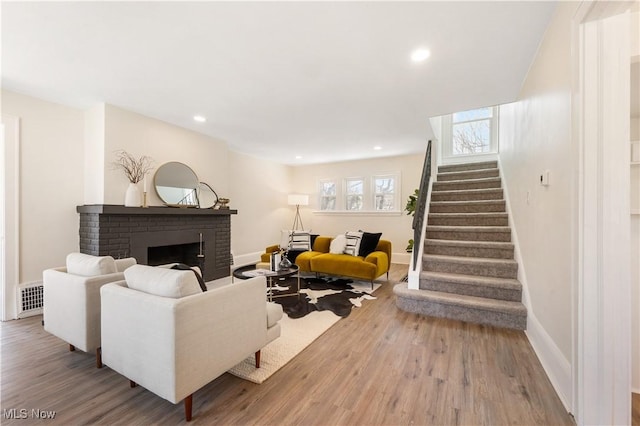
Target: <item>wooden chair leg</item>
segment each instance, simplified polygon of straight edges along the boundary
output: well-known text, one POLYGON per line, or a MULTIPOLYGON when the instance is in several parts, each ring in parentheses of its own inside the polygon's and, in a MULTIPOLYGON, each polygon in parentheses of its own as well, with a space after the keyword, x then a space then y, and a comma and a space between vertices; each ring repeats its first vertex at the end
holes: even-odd
POLYGON ((101 368, 103 367, 101 355, 101 349, 100 347, 96 349, 96 368, 100 369, 101 368))
POLYGON ((69 345, 69 351, 73 352, 74 350, 75 352, 75 346, 70 344, 69 345))
POLYGON ((193 394, 191 394, 185 398, 184 401, 185 419, 187 422, 191 421, 192 417, 192 408, 193 394))
POLYGON ((137 386, 136 382, 135 382, 132 380, 130 380, 130 386, 131 388, 135 388, 137 386))
POLYGON ((259 351, 255 352, 255 364, 256 368, 260 368, 261 353, 260 349, 259 351))

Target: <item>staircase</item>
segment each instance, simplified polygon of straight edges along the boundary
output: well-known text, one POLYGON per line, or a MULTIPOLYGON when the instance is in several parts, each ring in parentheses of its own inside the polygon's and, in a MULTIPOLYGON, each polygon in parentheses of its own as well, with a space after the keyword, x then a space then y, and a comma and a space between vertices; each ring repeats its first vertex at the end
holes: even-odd
POLYGON ((517 278, 518 265, 514 258, 514 251, 497 162, 482 162, 439 167, 437 180, 433 185, 426 232, 419 290, 408 290, 406 282, 396 285, 397 304, 400 309, 421 314, 521 330, 526 329, 527 311, 521 300, 522 287, 517 278))

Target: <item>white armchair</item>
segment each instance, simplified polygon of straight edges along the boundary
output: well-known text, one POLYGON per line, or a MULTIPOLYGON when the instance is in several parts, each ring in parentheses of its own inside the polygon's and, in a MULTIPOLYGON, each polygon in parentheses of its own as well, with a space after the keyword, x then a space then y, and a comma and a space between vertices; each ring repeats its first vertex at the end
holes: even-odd
POLYGON ((125 281, 105 285, 101 289, 102 311, 102 357, 105 364, 129 379, 132 387, 138 384, 174 404, 184 400, 185 416, 187 421, 191 420, 193 393, 248 357, 255 354, 257 367, 259 367, 261 348, 280 335, 279 321, 282 316, 282 306, 266 302, 266 280, 262 276, 203 292, 194 284, 186 284, 195 278, 191 271, 177 271, 138 265, 125 272, 125 281))
POLYGON ((69 343, 69 350, 73 351, 77 348, 87 353, 96 352, 96 365, 99 369, 102 365, 100 353, 101 334, 100 319, 100 287, 111 282, 122 280, 124 276, 123 271, 137 262, 134 258, 119 259, 115 260, 109 256, 100 257, 77 253, 73 253, 67 256, 67 267, 54 268, 43 271, 44 300, 43 313, 44 329, 50 333, 69 343))

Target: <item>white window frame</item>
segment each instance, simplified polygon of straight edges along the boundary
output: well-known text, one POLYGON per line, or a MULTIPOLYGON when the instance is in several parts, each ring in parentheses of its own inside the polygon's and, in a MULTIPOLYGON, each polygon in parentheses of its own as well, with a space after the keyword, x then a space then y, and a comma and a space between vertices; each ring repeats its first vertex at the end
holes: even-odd
POLYGON ((454 123, 453 120, 453 114, 450 114, 442 116, 442 134, 443 158, 461 158, 495 154, 498 153, 498 148, 499 110, 497 106, 489 107, 492 111, 492 117, 462 121, 454 123), (470 123, 476 121, 483 121, 486 120, 490 120, 490 151, 478 153, 456 154, 453 151, 453 128, 454 124, 470 123))
POLYGON ((400 201, 400 196, 401 190, 399 173, 388 173, 386 174, 377 174, 372 176, 371 181, 371 196, 372 210, 378 212, 392 212, 401 210, 400 201), (376 191, 376 179, 388 179, 390 178, 394 180, 393 185, 393 208, 390 210, 383 210, 377 208, 376 197, 378 194, 376 191))
POLYGON ((318 206, 320 211, 325 212, 330 212, 335 211, 339 209, 340 197, 341 193, 340 188, 338 184, 338 179, 322 179, 318 181, 318 206), (323 195, 323 188, 325 183, 333 183, 336 189, 334 207, 333 209, 328 209, 324 210, 322 209, 324 196, 323 195))
POLYGON ((343 208, 345 211, 354 212, 359 212, 367 210, 367 193, 366 178, 364 177, 358 176, 356 177, 348 177, 343 179, 343 197, 342 195, 343 208), (362 183, 362 191, 361 195, 362 197, 362 204, 360 209, 347 209, 348 203, 348 196, 352 195, 349 191, 349 182, 356 182, 358 181, 362 183))
POLYGON ((393 216, 402 215, 403 209, 402 200, 402 191, 401 172, 398 171, 394 172, 381 172, 373 174, 369 176, 353 176, 326 178, 318 179, 317 184, 318 191, 317 195, 318 209, 312 213, 320 215, 339 215, 362 216, 393 216), (394 210, 376 210, 375 197, 375 178, 388 178, 390 177, 394 178, 394 210), (346 210, 347 184, 351 180, 363 180, 363 202, 362 209, 358 210, 346 210), (327 182, 334 182, 336 185, 336 198, 335 209, 331 210, 321 210, 322 204, 322 185, 327 182))

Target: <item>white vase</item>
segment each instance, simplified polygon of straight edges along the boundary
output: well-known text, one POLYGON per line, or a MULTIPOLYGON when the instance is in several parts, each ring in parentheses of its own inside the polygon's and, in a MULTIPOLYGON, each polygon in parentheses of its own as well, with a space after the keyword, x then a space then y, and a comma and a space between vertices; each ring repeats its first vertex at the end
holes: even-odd
POLYGON ((130 183, 126 191, 125 196, 125 201, 124 203, 125 207, 141 207, 141 199, 140 192, 137 185, 138 184, 130 183))

